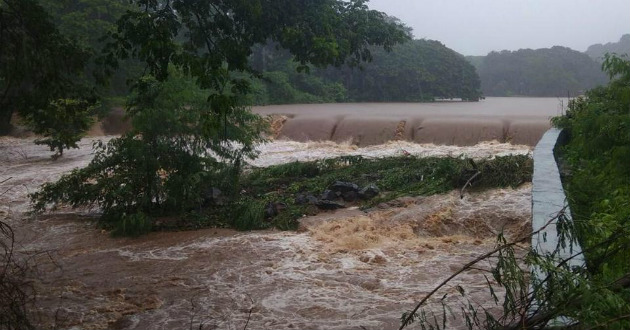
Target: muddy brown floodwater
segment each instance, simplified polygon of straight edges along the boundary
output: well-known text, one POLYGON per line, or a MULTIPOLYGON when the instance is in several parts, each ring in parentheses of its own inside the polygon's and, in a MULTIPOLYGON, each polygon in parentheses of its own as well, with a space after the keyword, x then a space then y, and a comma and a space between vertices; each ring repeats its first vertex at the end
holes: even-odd
MULTIPOLYGON (((362 146, 379 145, 392 140, 407 141, 424 144, 429 143, 445 145, 473 146, 481 142, 495 140, 501 142, 534 146, 544 133, 550 126, 550 118, 561 114, 567 103, 566 99, 556 98, 492 97, 476 102, 451 102, 447 101, 428 103, 353 103, 280 105, 258 106, 253 107, 254 112, 264 116, 273 116, 271 123, 274 138, 303 142, 312 141, 331 141, 362 146)), ((124 121, 124 113, 122 109, 115 109, 98 125, 92 129, 92 135, 120 134, 130 128, 129 123, 124 121)))
POLYGON ((329 140, 337 142, 349 142, 361 146, 380 144, 390 140, 404 140, 419 143, 428 143, 471 146, 483 141, 495 140, 517 144, 535 145, 542 135, 550 127, 549 118, 560 115, 567 103, 566 99, 556 98, 491 97, 477 102, 391 103, 306 104, 300 105, 275 105, 254 107, 254 111, 263 115, 284 115, 283 122, 276 121, 276 135, 280 138, 286 138, 297 141, 320 140, 329 140))
MULTIPOLYGON (((531 186, 526 184, 516 189, 500 189, 477 193, 468 193, 461 200, 458 192, 435 196, 399 199, 366 212, 353 208, 303 218, 298 232, 261 231, 241 233, 223 229, 154 233, 138 238, 113 238, 95 225, 95 211, 63 209, 52 215, 28 216, 27 193, 77 167, 85 166, 92 157, 90 146, 97 137, 82 139, 79 150, 68 150, 58 161, 51 161, 47 148, 33 144, 32 140, 1 137, 0 142, 0 180, 11 178, 0 186, 0 215, 17 233, 16 249, 22 257, 30 256, 32 263, 37 263, 33 277, 37 292, 35 320, 40 328, 107 329, 243 329, 246 324, 249 329, 396 329, 402 312, 409 309, 437 284, 466 263, 494 246, 496 234, 502 230, 513 236, 530 232, 531 186)), ((364 148, 330 142, 275 141, 261 147, 261 156, 251 165, 264 166, 297 160, 306 160, 350 154, 380 157, 408 152, 418 155, 488 157, 499 154, 529 154, 530 147, 496 142, 487 142, 468 147, 421 145, 406 141, 396 141, 364 148)), ((455 283, 465 283, 473 295, 483 296, 486 281, 481 273, 468 273, 455 283)))

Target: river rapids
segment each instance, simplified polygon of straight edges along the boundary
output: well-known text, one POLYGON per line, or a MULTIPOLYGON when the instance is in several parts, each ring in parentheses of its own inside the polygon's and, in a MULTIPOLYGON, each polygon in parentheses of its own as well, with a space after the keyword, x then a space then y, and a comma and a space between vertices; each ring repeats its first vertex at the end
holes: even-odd
MULTIPOLYGON (((496 235, 502 231, 513 237, 531 232, 531 185, 526 184, 516 189, 499 189, 465 194, 462 200, 458 191, 436 196, 403 198, 381 205, 368 212, 350 208, 303 218, 298 232, 264 231, 240 232, 224 229, 152 233, 139 238, 114 238, 96 226, 95 209, 63 209, 53 214, 29 215, 28 193, 36 191, 42 183, 53 181, 74 168, 86 166, 92 157, 91 144, 98 139, 108 140, 112 136, 84 138, 79 144, 81 148, 66 151, 61 159, 53 161, 46 147, 34 145, 32 139, 0 137, 0 183, 0 218, 12 226, 16 234, 16 253, 34 265, 32 279, 37 293, 33 315, 38 328, 84 329, 359 329, 398 329, 401 315, 444 279, 468 262, 494 247, 496 235)), ((259 167, 295 161, 304 161, 347 155, 382 157, 406 153, 422 156, 460 156, 486 158, 498 155, 531 153, 531 147, 494 142, 485 142, 465 147, 418 144, 406 141, 396 141, 359 148, 348 143, 273 141, 259 147, 260 156, 249 164, 259 167)), ((471 272, 461 277, 453 284, 466 283, 474 295, 486 295, 486 281, 481 272, 471 272)))

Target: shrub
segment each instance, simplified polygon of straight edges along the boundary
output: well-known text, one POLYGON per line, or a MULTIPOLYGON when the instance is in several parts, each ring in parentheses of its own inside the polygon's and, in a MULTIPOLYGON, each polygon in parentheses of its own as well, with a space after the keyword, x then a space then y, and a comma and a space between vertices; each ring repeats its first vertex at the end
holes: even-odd
POLYGON ((236 186, 242 159, 256 154, 252 146, 258 141, 265 126, 258 116, 241 107, 229 107, 230 101, 215 95, 210 96, 211 102, 207 102, 207 93, 180 76, 162 84, 151 77, 144 77, 135 88, 128 104, 128 113, 133 125, 132 131, 105 144, 101 142, 95 144, 95 157, 86 168, 74 170, 54 183, 48 183, 31 196, 36 211, 43 211, 58 204, 68 204, 73 207, 96 205, 104 211, 102 218, 108 225, 118 227, 117 233, 135 235, 151 228, 150 224, 152 217, 173 214, 181 214, 204 203, 204 192, 214 186, 225 192, 233 192, 236 186))
POLYGON ((28 126, 32 129, 34 133, 43 135, 45 138, 36 140, 34 143, 48 145, 51 151, 57 151, 53 158, 62 157, 64 149, 73 148, 78 148, 77 143, 85 134, 89 129, 94 121, 93 117, 96 113, 97 105, 82 99, 59 99, 50 102, 47 108, 39 109, 26 115, 25 120, 28 126))
POLYGON ((232 220, 232 225, 235 229, 243 231, 262 229, 268 227, 268 223, 265 222, 265 204, 266 203, 249 198, 245 198, 236 204, 234 214, 232 220))

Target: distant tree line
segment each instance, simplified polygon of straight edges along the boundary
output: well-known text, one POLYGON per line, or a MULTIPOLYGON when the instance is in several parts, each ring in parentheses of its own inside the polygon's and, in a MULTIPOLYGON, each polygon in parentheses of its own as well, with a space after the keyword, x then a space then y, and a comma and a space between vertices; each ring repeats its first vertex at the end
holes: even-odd
POLYGON ((624 34, 618 42, 612 42, 604 44, 596 44, 589 46, 585 53, 596 61, 600 62, 604 61, 606 53, 630 56, 630 34, 624 34))
POLYGON ((347 66, 322 68, 312 67, 304 68, 310 73, 301 73, 296 70, 298 66, 286 51, 276 49, 273 44, 260 45, 256 48, 251 60, 253 64, 262 74, 260 80, 256 82, 256 92, 251 104, 290 103, 353 102, 407 102, 432 101, 438 98, 460 98, 464 100, 478 101, 481 96, 480 81, 475 69, 463 56, 448 48, 438 41, 421 39, 409 41, 396 47, 389 53, 379 48, 371 48, 372 62, 364 67, 353 67, 347 66))
POLYGON ((530 49, 523 49, 516 51, 509 51, 491 52, 486 56, 482 57, 476 56, 467 58, 470 62, 475 65, 481 80, 481 88, 485 96, 531 96, 548 97, 573 96, 582 94, 587 90, 599 85, 605 84, 608 80, 600 68, 600 64, 586 54, 565 47, 555 46, 553 47, 534 50, 530 49))

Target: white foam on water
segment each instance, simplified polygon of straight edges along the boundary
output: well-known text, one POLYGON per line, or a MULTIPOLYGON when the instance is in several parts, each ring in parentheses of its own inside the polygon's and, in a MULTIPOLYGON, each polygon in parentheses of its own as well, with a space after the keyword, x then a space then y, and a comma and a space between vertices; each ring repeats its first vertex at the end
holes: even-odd
POLYGON ((495 141, 483 142, 473 146, 460 146, 425 144, 419 144, 407 141, 391 141, 384 144, 364 147, 360 147, 347 143, 336 143, 331 141, 311 142, 301 142, 281 140, 277 140, 259 146, 260 156, 256 159, 249 162, 252 166, 263 167, 298 161, 310 161, 333 158, 343 156, 363 156, 369 158, 378 158, 409 155, 421 157, 464 157, 478 159, 509 155, 531 155, 532 148, 525 145, 514 145, 507 143, 500 143, 495 141))
MULTIPOLYGON (((421 201, 373 217, 374 224, 386 229, 380 238, 361 248, 320 240, 311 232, 300 233, 268 231, 201 237, 194 232, 178 234, 178 241, 168 240, 166 235, 156 235, 151 240, 113 239, 92 224, 72 218, 62 220, 62 215, 41 221, 21 222, 29 206, 27 194, 36 190, 42 183, 53 181, 74 168, 85 166, 94 157, 90 148, 95 138, 83 139, 79 150, 68 150, 60 160, 52 161, 47 147, 32 145, 32 139, 15 139, 2 137, 0 141, 0 181, 8 176, 13 179, 0 184, 0 191, 11 190, 0 198, 0 216, 10 220, 19 230, 32 231, 34 238, 19 248, 26 250, 57 250, 63 270, 43 274, 42 294, 56 295, 60 290, 70 298, 63 302, 86 322, 82 327, 103 327, 118 318, 129 318, 128 328, 189 328, 192 314, 195 326, 202 322, 217 328, 242 328, 249 319, 249 328, 279 328, 346 329, 352 327, 397 328, 401 313, 410 308, 437 284, 464 264, 492 247, 494 233, 486 231, 506 225, 519 229, 513 222, 527 222, 531 187, 526 185, 518 189, 500 189, 479 193, 467 193, 464 199, 459 199, 459 192, 425 198, 421 201), (107 292, 121 287, 138 295, 151 293, 163 301, 159 307, 123 315, 114 307, 127 301, 107 292), (445 233, 436 236, 402 237, 389 230, 404 223, 420 226, 426 221, 425 215, 439 214, 444 230, 458 231, 457 235, 445 233), (471 223, 481 228, 477 238, 468 230, 471 223), (67 281, 81 282, 76 289, 67 290, 67 281)), ((403 155, 487 158, 508 154, 531 154, 531 147, 488 142, 468 147, 422 145, 401 141, 363 148, 330 142, 312 142, 275 141, 260 146, 261 156, 250 163, 254 166, 267 166, 294 161, 307 161, 347 155, 359 155, 371 158, 403 155)), ((465 283, 474 290, 483 292, 485 280, 481 274, 467 274, 454 283, 465 283)), ((57 302, 52 299, 51 312, 57 302)), ((369 235, 380 235, 378 229, 369 235)))

